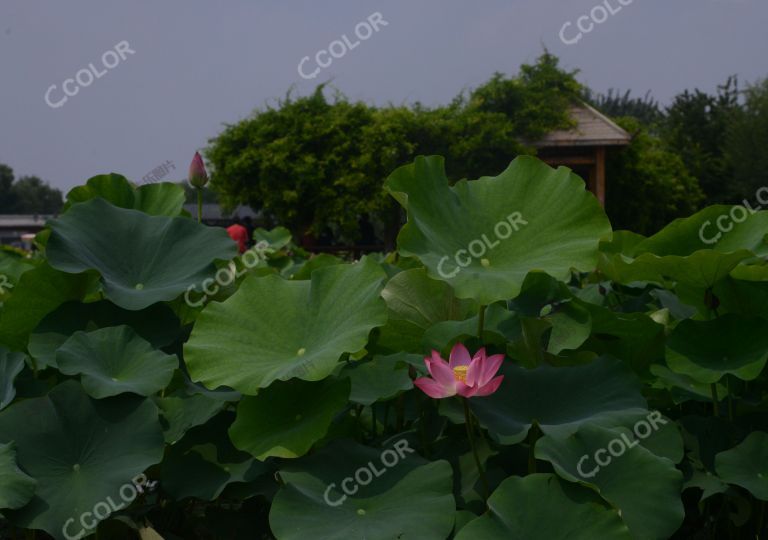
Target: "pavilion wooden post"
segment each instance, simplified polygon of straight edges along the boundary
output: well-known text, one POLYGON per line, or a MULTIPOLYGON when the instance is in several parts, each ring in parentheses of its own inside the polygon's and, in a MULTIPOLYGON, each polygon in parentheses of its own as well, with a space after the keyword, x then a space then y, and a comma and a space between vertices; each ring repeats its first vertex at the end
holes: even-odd
POLYGON ((605 192, 606 180, 605 182, 606 175, 605 171, 606 167, 606 146, 598 146, 595 150, 595 180, 593 190, 593 192, 602 205, 605 206, 605 192))

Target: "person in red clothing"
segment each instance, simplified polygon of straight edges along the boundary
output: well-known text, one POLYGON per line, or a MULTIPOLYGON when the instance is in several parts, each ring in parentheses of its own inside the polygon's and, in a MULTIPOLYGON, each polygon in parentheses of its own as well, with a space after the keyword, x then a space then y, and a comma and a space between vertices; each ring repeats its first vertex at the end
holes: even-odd
POLYGON ((249 238, 247 229, 243 225, 239 217, 235 217, 233 220, 233 224, 226 229, 229 235, 238 245, 239 251, 241 254, 245 252, 247 248, 249 238))

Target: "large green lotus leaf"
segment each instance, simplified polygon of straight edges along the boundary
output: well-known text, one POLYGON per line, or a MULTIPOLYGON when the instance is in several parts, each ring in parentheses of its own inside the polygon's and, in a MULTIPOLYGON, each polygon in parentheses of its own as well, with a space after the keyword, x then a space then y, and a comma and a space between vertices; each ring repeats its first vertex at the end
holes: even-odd
POLYGON ((350 378, 351 384, 350 401, 367 406, 371 405, 377 401, 393 398, 399 393, 413 388, 413 384, 409 374, 407 359, 412 356, 406 353, 398 353, 393 355, 383 356, 377 355, 371 361, 353 364, 342 371, 339 377, 350 378))
POLYGON ((657 411, 652 411, 636 418, 629 423, 613 428, 618 430, 625 429, 629 431, 639 429, 639 424, 651 422, 655 429, 650 437, 643 439, 639 439, 642 446, 660 458, 665 458, 673 463, 678 464, 682 461, 685 454, 685 448, 684 441, 679 424, 657 411))
POLYGON ((86 185, 73 188, 67 195, 67 204, 64 211, 70 208, 72 204, 91 200, 100 197, 119 207, 129 209, 135 209, 151 215, 162 215, 174 217, 181 215, 186 198, 184 190, 181 186, 169 182, 145 184, 136 188, 124 177, 114 173, 92 177, 87 181, 86 185))
POLYGON ((575 302, 568 302, 559 306, 542 319, 551 323, 552 328, 547 347, 547 352, 554 354, 560 354, 563 350, 578 349, 590 335, 591 325, 590 312, 579 303, 575 302))
POLYGON ((37 482, 19 469, 16 462, 16 451, 15 444, 13 442, 6 444, 0 444, 0 509, 14 509, 22 507, 29 502, 34 493, 37 482))
POLYGON ((768 283, 742 280, 731 277, 722 281, 712 289, 713 295, 720 301, 719 313, 736 313, 746 315, 757 315, 768 320, 768 283))
POLYGON ((510 357, 515 359, 520 365, 530 369, 548 361, 552 361, 552 356, 546 352, 547 344, 547 335, 551 332, 552 324, 547 320, 529 317, 521 317, 512 320, 503 327, 509 337, 510 343, 507 347, 507 352, 510 357))
POLYGON ((570 301, 575 296, 564 283, 543 272, 533 271, 526 276, 519 295, 509 302, 510 309, 522 316, 533 317, 541 316, 544 308, 570 301))
POLYGON ((472 311, 472 303, 465 300, 457 300, 451 287, 443 281, 431 279, 423 268, 418 268, 400 272, 387 282, 382 295, 391 313, 390 317, 409 321, 419 327, 425 329, 438 322, 449 320, 462 320, 472 311))
POLYGON ((635 373, 643 375, 648 373, 650 364, 655 361, 662 362, 664 358, 665 328, 644 313, 634 312, 626 313, 613 311, 591 303, 581 304, 590 312, 592 334, 586 342, 583 348, 601 355, 610 355, 621 359, 631 367, 635 373))
POLYGON ((289 278, 293 280, 306 280, 311 279, 312 272, 320 268, 341 264, 345 262, 343 259, 326 253, 320 253, 307 260, 302 264, 298 263, 286 268, 281 271, 281 275, 289 278))
MULTIPOLYGON (((697 312, 697 306, 699 312, 706 313, 709 309, 705 304, 706 294, 694 303, 696 307, 688 304, 673 292, 665 289, 655 289, 649 294, 657 300, 662 309, 666 309, 673 318, 679 320, 690 318, 695 316, 697 312)), ((729 277, 719 283, 722 284, 731 281, 729 277)))
POLYGON ((535 369, 524 369, 506 361, 501 370, 505 377, 498 391, 487 397, 471 399, 471 406, 481 422, 503 444, 514 444, 524 439, 532 423, 537 423, 545 434, 564 437, 576 431, 581 424, 596 423, 611 426, 627 423, 648 408, 640 392, 640 383, 634 375, 623 363, 611 358, 599 358, 588 364, 570 367, 541 366, 535 369))
POLYGON ((115 173, 96 175, 89 179, 85 185, 75 187, 66 194, 67 202, 64 210, 71 208, 73 204, 87 201, 100 197, 121 208, 134 208, 134 190, 130 183, 124 176, 115 173))
POLYGON ((622 256, 615 256, 611 261, 610 265, 601 264, 600 269, 608 278, 620 283, 631 283, 637 281, 650 281, 663 284, 671 280, 677 283, 700 289, 708 289, 727 277, 741 262, 754 256, 748 251, 742 250, 730 253, 724 253, 708 249, 695 252, 687 256, 668 255, 662 257, 649 253, 644 253, 632 261, 622 256))
MULTIPOLYGON (((662 388, 670 391, 670 395, 676 405, 688 401, 693 400, 711 403, 712 395, 711 384, 700 382, 686 375, 676 373, 662 365, 655 364, 650 367, 650 372, 657 378, 652 385, 653 388, 662 388)), ((720 383, 716 383, 717 395, 724 399, 728 394, 726 386, 720 383)))
MULTIPOLYGON (((685 513, 680 496, 682 489, 682 474, 671 461, 656 455, 641 445, 637 437, 628 430, 618 429, 614 430, 586 424, 581 426, 577 432, 565 438, 546 436, 536 442, 535 453, 537 458, 550 461, 559 475, 569 481, 590 484, 607 501, 621 510, 621 516, 637 540, 667 540, 678 529, 684 519, 685 513), (600 466, 597 459, 604 463, 609 460, 608 465, 600 466)), ((652 424, 645 422, 646 427, 638 429, 640 435, 653 436, 653 431, 647 428, 652 424)))
POLYGON ((759 264, 752 260, 753 264, 749 264, 741 265, 733 269, 730 274, 733 278, 740 280, 751 282, 763 282, 768 281, 768 266, 763 259, 760 259, 759 264))
POLYGON ((463 320, 472 312, 478 311, 471 301, 457 299, 451 286, 445 282, 430 278, 424 268, 415 268, 400 272, 390 279, 382 292, 382 296, 387 304, 389 315, 389 321, 380 331, 377 344, 381 347, 395 351, 409 350, 420 351, 423 337, 427 329, 440 322, 463 320))
POLYGON ((164 443, 157 409, 151 401, 133 396, 121 396, 99 401, 91 399, 76 381, 67 381, 54 388, 47 396, 27 400, 17 403, 0 413, 0 442, 15 441, 18 449, 18 465, 38 482, 34 497, 23 509, 7 513, 7 517, 19 527, 44 530, 59 540, 64 540, 62 528, 71 518, 70 531, 80 530, 79 519, 84 512, 93 512, 94 506, 109 499, 121 505, 120 489, 148 468, 162 459, 164 443))
POLYGON ((65 303, 49 314, 38 324, 29 339, 28 349, 38 368, 50 366, 56 367, 56 352, 72 334, 78 331, 85 331, 112 326, 127 325, 134 329, 139 335, 157 348, 168 346, 176 340, 180 334, 179 321, 169 306, 162 303, 155 304, 143 310, 137 311, 124 310, 107 301, 84 303, 74 301, 65 303))
MULTIPOLYGON (((477 338, 479 314, 470 318, 459 321, 452 320, 439 322, 428 328, 424 335, 417 352, 423 356, 424 351, 435 350, 441 351, 447 358, 454 342, 477 338)), ((519 328, 520 319, 499 302, 488 306, 485 312, 482 344, 504 346, 507 341, 513 341, 520 339, 519 328)), ((547 328, 551 327, 547 322, 547 328)), ((422 361, 420 366, 424 366, 422 361)))
POLYGON ((186 193, 181 185, 168 182, 144 184, 136 188, 135 197, 134 208, 150 215, 162 215, 174 217, 184 215, 184 205, 186 201, 186 193))
POLYGON ((238 405, 237 417, 230 430, 230 437, 236 447, 251 454, 262 461, 269 457, 295 458, 304 455, 313 445, 325 435, 334 417, 347 405, 351 383, 347 380, 328 379, 320 382, 309 382, 298 380, 285 382, 277 381, 268 388, 261 390, 257 396, 245 396, 238 405))
POLYGON ((442 460, 424 464, 424 460, 415 455, 403 438, 380 449, 370 448, 344 441, 337 441, 312 456, 284 469, 279 474, 286 484, 275 497, 270 513, 270 526, 278 540, 303 540, 307 538, 322 540, 347 540, 352 539, 383 540, 443 540, 448 537, 454 525, 455 503, 452 493, 452 469, 448 462, 442 460), (359 473, 363 482, 355 483, 354 476, 367 467, 370 473, 359 473), (354 495, 345 495, 341 487, 343 481, 354 495), (378 476, 371 481, 366 480, 366 474, 378 476), (344 481, 351 476, 353 481, 344 481))
POLYGON ((680 322, 667 338, 667 362, 672 371, 689 376, 703 383, 715 383, 727 374, 731 374, 743 380, 754 380, 763 369, 768 358, 768 321, 761 318, 727 314, 709 321, 684 320, 680 322))
POLYGON ((227 432, 234 419, 234 414, 228 411, 217 416, 208 422, 189 431, 182 440, 172 446, 168 451, 162 465, 161 474, 164 490, 177 500, 192 497, 209 501, 218 498, 228 485, 253 481, 268 470, 268 466, 258 461, 251 456, 234 448, 231 443, 227 432))
POLYGON ((23 370, 25 363, 25 355, 22 353, 15 353, 11 352, 6 348, 0 345, 0 411, 12 402, 16 394, 14 383, 16 376, 23 370))
POLYGON ((385 186, 407 210, 408 222, 397 237, 401 254, 417 256, 426 266, 431 277, 449 281, 459 298, 473 298, 483 305, 517 296, 527 272, 539 269, 559 279, 567 277, 572 269, 590 271, 596 267, 599 239, 611 233, 610 223, 597 200, 585 190, 583 181, 565 167, 555 170, 533 157, 523 156, 517 158, 498 177, 485 177, 470 182, 463 180, 450 187, 441 157, 417 157, 414 163, 397 169, 387 180, 385 186), (469 248, 474 255, 466 268, 460 268, 455 261, 458 252, 463 265, 469 248))
POLYGON ((256 228, 253 234, 253 238, 257 243, 262 242, 274 250, 278 250, 286 246, 290 243, 292 236, 289 230, 284 227, 277 227, 268 231, 262 228, 256 228))
POLYGON ((31 259, 25 258, 22 254, 12 250, 12 248, 0 245, 0 299, 11 290, 18 282, 22 274, 27 271, 32 270, 35 266, 31 259))
POLYGON ((699 488, 702 492, 700 500, 701 502, 714 495, 726 492, 729 488, 728 484, 724 483, 719 477, 706 470, 693 470, 690 477, 684 484, 683 489, 684 491, 691 488, 699 488))
POLYGON ((731 212, 736 212, 739 221, 745 216, 741 211, 725 205, 715 205, 704 209, 690 217, 676 219, 659 232, 634 246, 632 256, 637 256, 643 253, 651 253, 661 256, 671 255, 686 256, 703 249, 711 249, 723 253, 734 252, 740 250, 748 250, 759 256, 768 254, 768 245, 765 241, 765 235, 768 228, 768 211, 762 211, 751 214, 747 212, 746 219, 740 222, 733 220, 728 217, 731 212), (719 218, 721 227, 717 227, 719 218))
POLYGON ((29 335, 43 318, 63 303, 72 300, 81 300, 96 282, 97 276, 94 272, 74 275, 56 270, 45 263, 23 274, 8 300, 4 303, 2 312, 0 312, 0 342, 14 350, 22 350, 26 347, 29 335))
POLYGON ((99 271, 106 296, 121 308, 139 310, 157 302, 172 300, 181 294, 191 285, 200 283, 215 271, 214 259, 231 259, 236 253, 236 246, 223 229, 211 228, 199 224, 189 219, 153 216, 134 210, 118 208, 100 198, 77 204, 51 224, 52 233, 47 246, 49 261, 54 268, 73 273, 94 269, 99 271))
POLYGON ((156 349, 128 326, 116 326, 96 330, 89 332, 75 332, 58 350, 56 358, 58 369, 66 375, 81 375, 82 386, 90 396, 99 399, 128 392, 144 396, 148 396, 160 391, 168 385, 178 364, 178 360, 176 356, 166 354, 156 349))
POLYGON ((202 311, 184 348, 184 356, 191 378, 211 388, 227 386, 246 394, 254 394, 274 381, 294 378, 315 381, 325 378, 334 370, 342 353, 355 353, 365 347, 371 330, 387 321, 385 304, 380 295, 384 273, 380 266, 368 257, 357 263, 332 266, 315 270, 310 281, 288 281, 277 276, 247 277, 233 296, 221 303, 211 303, 202 311))
POLYGON ((646 237, 631 231, 623 230, 614 230, 611 238, 602 240, 599 245, 600 253, 609 254, 621 253, 627 255, 632 255, 637 245, 646 239, 646 237))
POLYGON ((547 352, 557 354, 567 349, 576 349, 589 337, 592 325, 590 313, 581 302, 575 300, 573 295, 565 284, 542 272, 530 272, 526 277, 523 283, 520 294, 510 303, 510 308, 518 314, 530 318, 541 318, 551 324, 551 330, 547 346, 547 352))
POLYGON ((503 481, 488 500, 489 512, 464 526, 454 540, 535 540, 632 540, 632 536, 616 511, 605 507, 596 495, 583 488, 565 484, 552 474, 535 474, 524 477, 510 477, 503 481))
POLYGON ((189 429, 205 423, 227 405, 225 401, 217 400, 203 394, 186 395, 181 390, 172 395, 156 398, 155 402, 161 411, 161 419, 163 424, 165 441, 169 444, 173 444, 179 441, 189 429))
POLYGON ((715 455, 715 470, 722 480, 728 483, 740 486, 746 489, 754 496, 763 501, 768 501, 768 433, 757 431, 750 434, 737 447, 715 455))

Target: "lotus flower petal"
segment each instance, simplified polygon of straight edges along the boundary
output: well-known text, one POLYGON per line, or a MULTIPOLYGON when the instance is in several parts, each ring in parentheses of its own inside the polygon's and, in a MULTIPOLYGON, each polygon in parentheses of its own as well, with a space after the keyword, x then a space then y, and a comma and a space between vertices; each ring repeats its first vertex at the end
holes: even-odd
POLYGON ((439 399, 453 396, 457 393, 454 388, 445 387, 434 380, 425 377, 414 380, 414 385, 416 386, 429 396, 435 399, 439 399))
POLYGON ((452 349, 449 358, 449 367, 452 369, 458 366, 467 365, 471 364, 471 357, 467 349, 464 345, 460 343, 456 343, 452 349))
POLYGON ((480 387, 485 386, 498 372, 504 359, 504 355, 498 354, 500 355, 493 355, 486 358, 484 363, 481 366, 481 372, 475 384, 480 387))
POLYGON ((454 386, 455 380, 454 373, 443 360, 439 360, 437 361, 426 359, 425 362, 427 366, 429 373, 433 379, 442 385, 451 387, 454 386))
POLYGON ((502 375, 492 379, 489 383, 481 387, 477 388, 473 395, 476 397, 481 397, 490 395, 497 391, 500 385, 504 378, 504 376, 502 375))

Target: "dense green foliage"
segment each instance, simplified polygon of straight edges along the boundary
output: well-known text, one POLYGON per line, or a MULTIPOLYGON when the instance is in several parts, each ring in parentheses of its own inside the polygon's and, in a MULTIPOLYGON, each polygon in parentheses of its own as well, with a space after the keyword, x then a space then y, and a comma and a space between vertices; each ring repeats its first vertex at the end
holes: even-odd
POLYGON ((629 229, 644 234, 650 234, 657 231, 674 218, 692 214, 697 210, 704 197, 695 178, 689 172, 680 156, 670 150, 656 137, 649 133, 649 129, 632 117, 617 118, 617 123, 632 134, 633 139, 628 147, 617 152, 609 152, 606 166, 609 182, 606 198, 606 210, 615 227, 629 229))
POLYGON ((213 166, 212 186, 222 193, 222 203, 231 206, 242 202, 265 211, 270 217, 299 234, 327 235, 345 240, 359 240, 360 219, 370 220, 376 227, 379 237, 392 241, 400 220, 382 187, 383 179, 394 168, 410 161, 417 155, 437 153, 446 155, 450 164, 449 175, 453 179, 477 176, 489 170, 500 171, 516 154, 532 152, 521 145, 521 141, 533 141, 550 130, 571 125, 565 110, 580 88, 573 74, 561 70, 555 57, 545 53, 535 65, 524 65, 518 77, 509 79, 499 74, 467 95, 460 95, 449 106, 432 108, 422 106, 377 108, 361 103, 351 103, 338 94, 330 101, 325 97, 323 84, 311 96, 294 99, 289 96, 276 107, 256 112, 253 117, 229 127, 212 142, 206 155, 213 166))
POLYGON ((577 72, 562 70, 556 57, 545 52, 534 65, 523 65, 514 78, 497 73, 483 85, 460 95, 446 106, 430 108, 421 105, 377 107, 348 101, 338 93, 328 100, 323 84, 310 96, 284 100, 227 129, 211 142, 207 155, 214 169, 212 187, 221 193, 224 205, 248 204, 263 211, 272 222, 284 224, 297 234, 347 242, 371 241, 372 234, 361 233, 372 226, 374 234, 392 248, 400 217, 381 187, 387 172, 422 154, 440 154, 448 157, 448 177, 453 181, 499 170, 518 154, 536 154, 529 145, 551 130, 572 126, 566 110, 577 99, 583 99, 627 126, 634 138, 628 149, 609 151, 607 198, 609 214, 619 226, 650 234, 674 218, 691 214, 705 204, 742 202, 765 184, 764 149, 768 143, 768 82, 753 86, 741 95, 735 77, 728 80, 714 96, 699 90, 683 92, 665 109, 647 93, 642 99, 612 91, 605 95, 596 94, 576 81, 577 72))
POLYGON ((745 196, 744 187, 733 182, 732 166, 727 153, 727 141, 728 131, 739 108, 739 95, 737 81, 732 78, 719 88, 717 95, 711 95, 699 90, 692 92, 687 91, 677 96, 666 112, 663 130, 663 136, 668 145, 681 155, 686 166, 692 175, 698 179, 701 188, 705 194, 707 204, 739 202, 745 196))
POLYGON ((768 154, 765 150, 768 146, 768 79, 740 90, 736 77, 730 77, 713 95, 700 90, 686 91, 675 97, 669 107, 663 108, 647 94, 642 98, 631 97, 630 92, 599 95, 586 91, 585 99, 613 118, 631 117, 641 125, 629 124, 631 133, 640 134, 640 140, 634 140, 628 151, 611 157, 609 168, 608 211, 615 223, 642 232, 654 232, 672 217, 689 214, 702 205, 720 203, 747 204, 753 208, 761 204, 757 199, 757 191, 768 185, 768 154), (652 171, 662 156, 666 164, 662 170, 652 171), (637 167, 658 176, 657 181, 638 171, 637 167), (637 147, 651 150, 647 155, 637 147), (637 164, 627 166, 627 161, 637 164))
POLYGON ((660 104, 652 97, 649 90, 643 97, 632 97, 630 89, 623 93, 610 88, 607 94, 597 94, 587 88, 584 92, 584 99, 605 114, 612 118, 631 117, 637 120, 646 127, 655 127, 664 117, 660 104))
MULTIPOLYGON (((135 186, 117 174, 98 176, 69 192, 63 213, 38 236, 39 255, 0 251, 0 479, 0 537, 68 540, 96 536, 101 539, 275 540, 504 540, 754 538, 765 533, 768 496, 768 244, 768 210, 751 213, 741 207, 713 206, 670 224, 652 237, 614 230, 599 203, 567 168, 553 169, 530 156, 518 157, 498 176, 451 183, 441 158, 433 155, 394 170, 385 181, 385 190, 408 213, 394 252, 349 263, 327 255, 310 257, 295 246, 287 229, 255 230, 256 246, 241 256, 224 230, 200 225, 183 211, 184 189, 169 182, 135 186), (451 393, 491 379, 497 383, 486 395, 463 398, 451 393), (458 343, 479 354, 467 365, 458 343), (425 384, 439 385, 445 397, 427 395, 425 384), (441 364, 451 350, 455 364, 441 364)), ((646 176, 680 164, 661 153, 651 169, 628 163, 646 176)))
POLYGON ((754 205, 755 193, 761 188, 768 186, 768 78, 761 82, 746 88, 744 106, 737 111, 734 119, 728 130, 727 153, 729 161, 732 167, 732 180, 736 186, 745 188, 740 195, 754 205))
POLYGON ((63 203, 62 194, 59 190, 51 187, 35 176, 25 176, 14 180, 14 174, 12 169, 6 165, 0 164, 0 214, 55 214, 60 210, 63 203))

